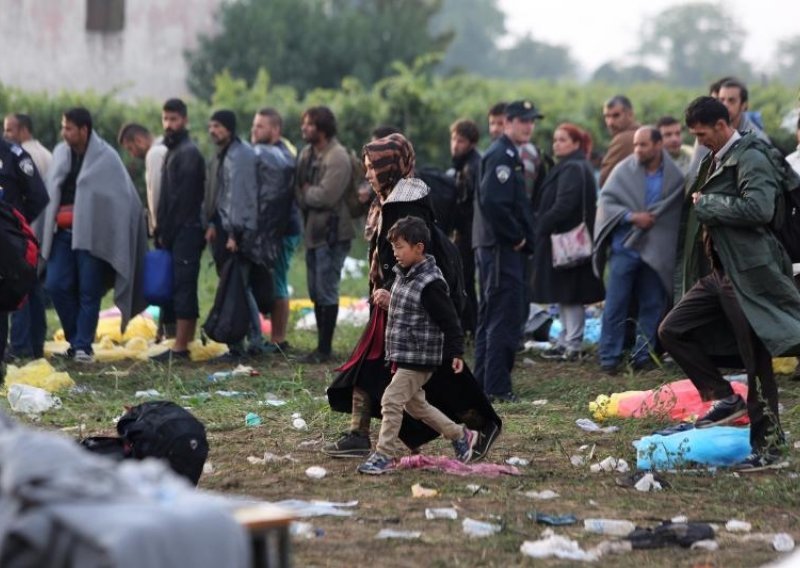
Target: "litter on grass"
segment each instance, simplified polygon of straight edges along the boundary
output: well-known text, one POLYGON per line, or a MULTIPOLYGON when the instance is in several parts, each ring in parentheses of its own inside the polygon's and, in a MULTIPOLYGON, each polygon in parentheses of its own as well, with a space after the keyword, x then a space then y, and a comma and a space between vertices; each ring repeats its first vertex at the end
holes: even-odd
POLYGON ((9 387, 7 396, 11 409, 15 412, 31 415, 37 415, 51 409, 61 407, 61 401, 59 397, 55 396, 43 389, 24 384, 13 384, 9 387))
POLYGON ((421 531, 411 531, 391 529, 381 529, 375 536, 376 539, 396 539, 415 540, 421 538, 421 531))
POLYGON ((288 509, 298 517, 337 516, 353 516, 352 509, 358 506, 359 502, 356 500, 345 502, 333 502, 321 500, 304 501, 304 500, 291 499, 273 503, 276 505, 288 509))
POLYGON ((415 484, 411 486, 412 497, 417 498, 430 498, 438 496, 438 491, 430 488, 426 488, 419 484, 415 484))
POLYGON ((576 425, 582 430, 587 432, 608 433, 613 433, 619 431, 619 426, 610 426, 602 427, 593 421, 589 419, 585 418, 581 418, 576 420, 576 425))
POLYGON ((561 496, 556 492, 548 489, 541 491, 528 491, 524 493, 525 496, 536 500, 552 500, 561 496))
POLYGON ((471 538, 484 538, 500 532, 502 529, 502 525, 475 520, 470 518, 465 518, 462 522, 462 528, 464 533, 471 538))
POLYGON ((427 520, 442 519, 455 520, 459 517, 456 508, 425 508, 425 516, 427 520))
POLYGON ((318 480, 323 478, 327 475, 327 471, 325 468, 318 466, 311 466, 304 471, 307 477, 318 480))
POLYGON ((401 458, 397 465, 397 469, 418 469, 433 470, 460 476, 476 475, 493 478, 503 475, 521 475, 520 471, 515 466, 487 463, 471 463, 465 464, 454 458, 442 456, 428 456, 421 454, 406 456, 401 458))
POLYGON ((620 473, 624 473, 630 470, 628 463, 623 458, 616 458, 609 456, 598 463, 590 465, 590 471, 594 473, 615 471, 620 473))

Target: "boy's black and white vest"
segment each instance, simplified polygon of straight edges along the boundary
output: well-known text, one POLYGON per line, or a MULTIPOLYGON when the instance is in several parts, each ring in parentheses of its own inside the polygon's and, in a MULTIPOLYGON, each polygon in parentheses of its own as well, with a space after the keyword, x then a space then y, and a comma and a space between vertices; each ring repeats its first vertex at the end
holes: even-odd
POLYGON ((422 301, 422 292, 426 286, 437 279, 446 282, 432 255, 426 254, 424 260, 405 272, 396 264, 393 269, 396 275, 391 291, 391 297, 385 337, 386 360, 398 364, 407 364, 436 367, 442 364, 444 339, 444 334, 424 308, 422 301))

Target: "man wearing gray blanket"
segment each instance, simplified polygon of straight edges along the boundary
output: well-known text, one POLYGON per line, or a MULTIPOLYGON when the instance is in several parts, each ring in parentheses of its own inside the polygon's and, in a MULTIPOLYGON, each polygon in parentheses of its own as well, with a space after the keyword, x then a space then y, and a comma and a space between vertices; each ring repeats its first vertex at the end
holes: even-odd
POLYGON ((44 219, 42 255, 47 261, 46 288, 50 295, 70 346, 67 356, 77 362, 88 363, 93 361, 92 345, 97 327, 101 300, 110 285, 114 288, 114 300, 122 315, 122 330, 131 318, 147 307, 141 289, 141 271, 147 246, 147 230, 142 205, 131 179, 117 152, 93 130, 91 116, 87 108, 75 107, 64 112, 61 124, 63 141, 55 148, 47 182, 50 200, 44 219))
POLYGON ((664 150, 661 132, 653 126, 643 126, 636 131, 633 138, 634 154, 625 159, 614 168, 600 193, 595 224, 595 242, 594 265, 597 276, 602 278, 606 261, 610 264, 599 348, 601 369, 610 374, 616 374, 621 366, 629 306, 634 295, 638 301, 636 340, 630 359, 634 370, 647 370, 655 365, 653 357, 658 325, 665 314, 672 285, 683 192, 684 175, 664 150))

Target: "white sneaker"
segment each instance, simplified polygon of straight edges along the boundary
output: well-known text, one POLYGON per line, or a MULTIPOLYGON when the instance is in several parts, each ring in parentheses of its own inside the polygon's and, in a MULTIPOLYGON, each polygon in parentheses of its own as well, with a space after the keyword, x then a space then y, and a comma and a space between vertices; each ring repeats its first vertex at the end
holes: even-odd
POLYGON ((90 353, 85 350, 77 349, 73 357, 73 361, 80 363, 94 363, 94 356, 90 353))

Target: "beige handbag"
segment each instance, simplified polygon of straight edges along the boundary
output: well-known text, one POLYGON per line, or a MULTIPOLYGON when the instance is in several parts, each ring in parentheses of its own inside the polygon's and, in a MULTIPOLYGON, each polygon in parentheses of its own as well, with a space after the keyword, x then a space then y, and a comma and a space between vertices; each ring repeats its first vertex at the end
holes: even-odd
POLYGON ((556 269, 565 269, 574 267, 590 262, 593 252, 593 239, 586 223, 586 211, 585 192, 584 190, 582 203, 583 215, 583 221, 571 230, 563 233, 551 234, 552 266, 556 269))

